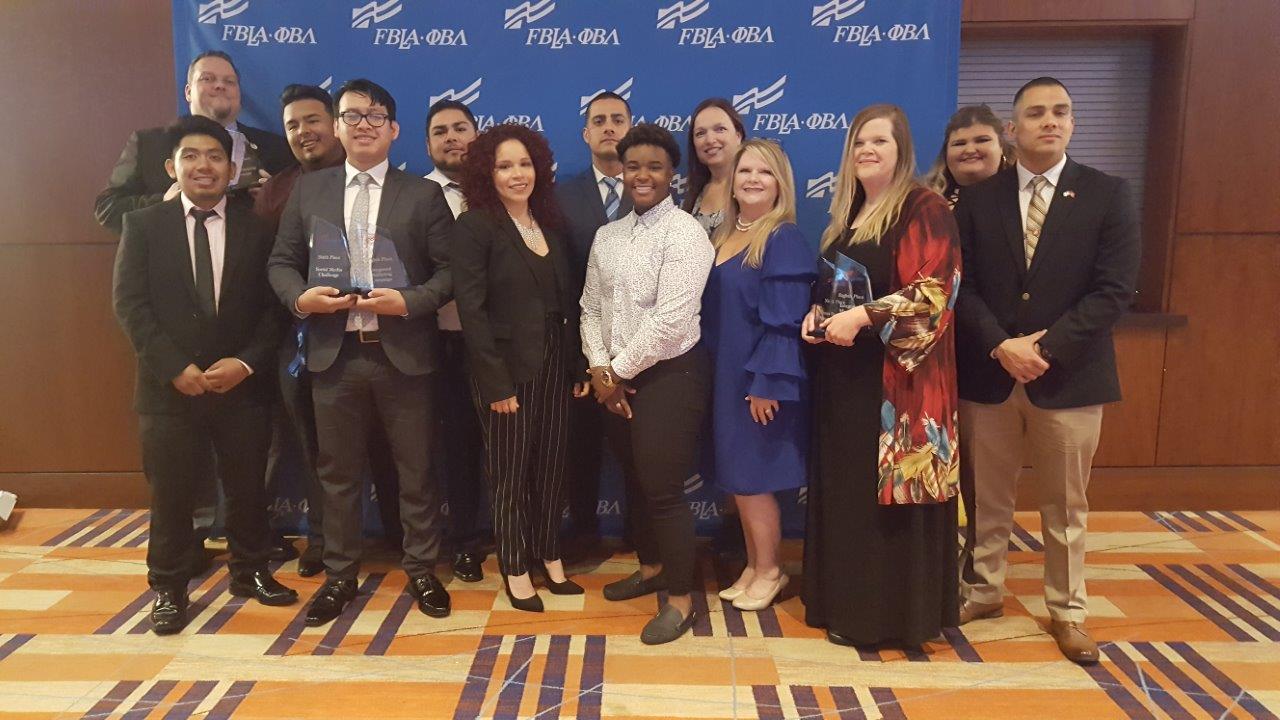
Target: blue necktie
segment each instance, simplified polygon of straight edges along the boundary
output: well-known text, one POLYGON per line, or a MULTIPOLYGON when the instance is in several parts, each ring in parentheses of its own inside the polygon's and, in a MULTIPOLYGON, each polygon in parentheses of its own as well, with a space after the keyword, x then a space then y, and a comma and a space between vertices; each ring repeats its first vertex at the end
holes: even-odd
POLYGON ((617 188, 619 182, 616 178, 610 177, 603 177, 602 181, 607 187, 607 191, 605 199, 605 206, 606 216, 608 221, 613 221, 617 219, 617 215, 620 205, 621 198, 617 188))

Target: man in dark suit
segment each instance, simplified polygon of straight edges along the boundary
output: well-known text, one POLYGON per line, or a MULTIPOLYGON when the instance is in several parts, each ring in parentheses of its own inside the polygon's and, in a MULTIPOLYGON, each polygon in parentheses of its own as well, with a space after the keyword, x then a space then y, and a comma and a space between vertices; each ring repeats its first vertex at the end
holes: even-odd
POLYGON ((165 166, 180 188, 179 197, 130 214, 125 220, 115 266, 113 289, 115 314, 138 355, 135 406, 139 414, 145 472, 151 487, 150 537, 147 558, 149 582, 156 595, 151 617, 157 634, 179 632, 187 622, 188 549, 192 543, 192 486, 211 444, 216 452, 227 501, 227 530, 231 553, 230 593, 273 605, 291 605, 298 596, 274 580, 265 566, 269 548, 265 493, 262 481, 270 435, 269 384, 282 312, 272 298, 265 274, 271 244, 269 233, 247 209, 228 204, 224 193, 236 167, 231 163, 232 139, 223 127, 205 117, 186 117, 169 129, 170 149, 165 166))
POLYGON ((957 356, 963 451, 970 453, 976 488, 976 548, 960 622, 1001 615, 1017 480, 1025 459, 1035 469, 1045 550, 1045 597, 1053 637, 1066 658, 1082 664, 1097 662, 1099 650, 1084 628, 1087 613, 1084 574, 1088 504, 1086 490, 1100 431, 1103 405, 1121 399, 1111 329, 1132 302, 1141 250, 1136 213, 1127 182, 1072 161, 1065 153, 1074 127, 1071 97, 1063 84, 1052 77, 1029 81, 1016 93, 1010 130, 1017 146, 1018 164, 965 191, 955 213, 962 242, 964 273, 956 309, 958 321, 957 356))
MULTIPOLYGON (((592 163, 584 172, 557 184, 557 195, 565 222, 572 297, 581 297, 591 247, 597 230, 603 225, 626 215, 633 208, 622 187, 622 164, 615 147, 631 127, 632 117, 628 102, 616 93, 606 91, 598 94, 588 104, 582 136, 591 151, 592 163)), ((598 543, 598 503, 604 424, 598 402, 575 402, 570 405, 569 446, 575 448, 567 463, 568 506, 575 540, 565 549, 570 562, 598 543)))
MULTIPOLYGON (((189 66, 185 94, 192 115, 204 116, 226 127, 233 138, 232 162, 237 164, 238 174, 229 193, 234 202, 246 202, 250 190, 257 187, 262 178, 280 171, 293 164, 293 157, 285 140, 278 135, 236 122, 241 106, 239 75, 229 55, 220 51, 207 51, 197 56, 189 66)), ((99 194, 95 203, 95 216, 102 226, 116 233, 120 233, 123 214, 127 212, 174 198, 180 190, 165 171, 167 140, 164 128, 151 128, 133 132, 111 174, 108 187, 99 194)))
POLYGON ((324 495, 324 562, 328 580, 313 597, 305 621, 312 626, 322 625, 336 618, 355 596, 362 543, 360 489, 367 451, 368 425, 380 422, 387 434, 399 475, 404 568, 409 577, 408 588, 424 614, 442 618, 450 612, 449 595, 434 574, 442 528, 436 489, 429 477, 429 444, 434 413, 431 374, 439 365, 439 342, 435 314, 451 297, 452 288, 446 249, 453 218, 438 185, 389 167, 388 153, 399 131, 393 96, 376 83, 364 79, 348 81, 334 94, 339 112, 334 128, 348 156, 344 165, 300 175, 286 206, 269 264, 269 280, 283 304, 300 317, 309 317, 304 360, 311 375, 319 451, 318 471, 324 495), (341 287, 308 284, 309 238, 322 223, 343 230, 350 252, 351 284, 341 287), (350 287, 372 288, 374 249, 392 247, 407 278, 407 286, 349 293, 350 287))

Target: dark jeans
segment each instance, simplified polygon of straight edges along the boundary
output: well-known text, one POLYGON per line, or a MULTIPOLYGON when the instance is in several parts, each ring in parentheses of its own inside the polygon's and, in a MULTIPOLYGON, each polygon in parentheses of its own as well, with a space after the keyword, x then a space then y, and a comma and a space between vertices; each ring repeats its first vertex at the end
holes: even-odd
POLYGON ((226 529, 231 555, 230 566, 233 574, 264 568, 269 548, 267 505, 263 480, 270 437, 270 409, 264 404, 252 403, 233 396, 210 394, 187 399, 189 409, 186 413, 140 415, 140 425, 144 470, 151 489, 151 519, 147 559, 149 584, 154 588, 172 588, 184 592, 190 577, 191 548, 195 542, 192 520, 197 500, 195 493, 208 467, 209 446, 213 447, 226 501, 226 529))
POLYGON ((653 365, 629 383, 636 391, 629 399, 634 417, 630 420, 609 412, 607 416, 605 432, 625 474, 627 510, 634 544, 641 564, 661 563, 670 595, 683 595, 692 591, 695 559, 695 525, 684 491, 684 484, 695 468, 700 433, 709 404, 710 384, 709 356, 701 343, 683 355, 653 365))

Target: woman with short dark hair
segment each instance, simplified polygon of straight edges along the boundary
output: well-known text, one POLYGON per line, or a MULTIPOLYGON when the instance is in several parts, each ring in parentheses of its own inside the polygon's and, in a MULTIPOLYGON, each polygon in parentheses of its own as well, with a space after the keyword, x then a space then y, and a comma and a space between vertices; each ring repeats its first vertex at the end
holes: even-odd
POLYGON ((682 487, 693 469, 710 390, 708 354, 700 342, 700 301, 715 253, 699 223, 670 200, 670 183, 680 159, 680 149, 668 131, 651 123, 634 126, 616 147, 623 164, 623 184, 634 205, 631 213, 599 229, 591 249, 582 299, 581 334, 595 396, 607 408, 606 433, 625 474, 628 513, 641 570, 604 588, 605 599, 620 601, 667 589, 668 601, 646 625, 640 639, 647 645, 677 640, 696 620, 690 593, 694 590, 694 523, 682 487))

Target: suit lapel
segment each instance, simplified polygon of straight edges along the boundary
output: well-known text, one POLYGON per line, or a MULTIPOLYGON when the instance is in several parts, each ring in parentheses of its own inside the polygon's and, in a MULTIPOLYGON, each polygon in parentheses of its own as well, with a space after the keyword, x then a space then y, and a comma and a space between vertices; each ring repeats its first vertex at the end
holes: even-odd
POLYGON ((1058 237, 1067 219, 1077 202, 1075 198, 1079 177, 1079 166, 1068 157, 1062 171, 1046 216, 1039 241, 1028 272, 1028 279, 1033 276, 1044 263, 1045 256, 1060 242, 1058 237))
POLYGON ((229 289, 239 286, 234 277, 237 269, 248 250, 245 246, 246 239, 245 228, 246 219, 242 213, 228 206, 227 217, 224 223, 224 242, 223 265, 219 293, 220 300, 219 307, 229 296, 229 289))
POLYGON ((1018 173, 1015 166, 1004 171, 1005 174, 1001 180, 1001 189, 997 195, 1000 213, 1005 230, 1007 245, 1012 255, 1019 278, 1025 276, 1027 270, 1026 266, 1022 220, 1022 213, 1019 201, 1018 173))
POLYGON ((344 195, 345 163, 331 170, 318 171, 329 173, 321 190, 321 196, 318 211, 315 216, 332 224, 341 231, 344 238, 346 233, 346 226, 344 208, 344 195))
MULTIPOLYGON (((503 234, 512 245, 514 250, 524 263, 530 274, 530 278, 536 282, 536 273, 533 267, 533 262, 529 252, 514 222, 506 212, 493 214, 493 218, 500 227, 503 234)), ((544 238, 547 235, 544 230, 544 238)))

